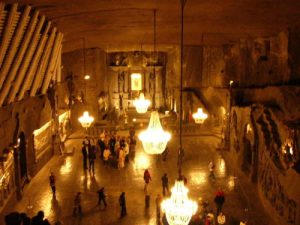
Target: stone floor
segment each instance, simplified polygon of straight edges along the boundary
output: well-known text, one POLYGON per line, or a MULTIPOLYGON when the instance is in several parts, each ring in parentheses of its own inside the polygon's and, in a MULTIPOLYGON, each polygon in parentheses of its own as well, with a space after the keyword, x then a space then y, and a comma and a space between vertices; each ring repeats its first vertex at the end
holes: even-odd
MULTIPOLYGON (((53 223, 58 220, 62 221, 64 225, 112 225, 116 224, 133 225, 148 225, 156 224, 155 196, 161 192, 161 176, 166 172, 169 177, 169 184, 171 188, 177 176, 177 150, 178 138, 173 138, 169 145, 170 152, 166 162, 155 156, 146 155, 138 143, 135 158, 122 170, 104 166, 98 157, 95 164, 95 176, 91 176, 88 171, 83 170, 81 154, 81 140, 76 137, 67 141, 67 148, 71 149, 75 148, 74 154, 53 157, 46 165, 31 181, 26 187, 22 201, 8 207, 7 211, 13 210, 22 211, 32 216, 39 210, 44 210, 46 217, 53 223), (143 186, 143 173, 145 168, 149 168, 152 178, 150 185, 151 202, 149 210, 145 210, 143 186), (82 198, 83 216, 72 217, 73 199, 78 190, 82 192, 82 198), (118 197, 123 190, 126 194, 128 216, 119 220, 119 212, 118 197), (106 210, 97 205, 97 196, 96 191, 103 186, 106 190, 108 206, 106 210), (48 180, 50 171, 55 173, 57 181, 57 196, 53 199, 48 180)), ((239 220, 248 220, 248 225, 273 225, 259 203, 254 190, 243 189, 240 180, 236 178, 220 153, 215 150, 219 141, 218 137, 208 136, 187 136, 183 138, 185 153, 183 168, 183 174, 188 178, 189 197, 195 200, 201 197, 210 203, 210 208, 215 211, 215 206, 213 202, 214 195, 218 187, 222 187, 225 192, 226 199, 223 210, 226 216, 227 224, 239 224, 239 220), (212 182, 208 177, 208 164, 210 160, 214 160, 216 164, 216 181, 212 182)))

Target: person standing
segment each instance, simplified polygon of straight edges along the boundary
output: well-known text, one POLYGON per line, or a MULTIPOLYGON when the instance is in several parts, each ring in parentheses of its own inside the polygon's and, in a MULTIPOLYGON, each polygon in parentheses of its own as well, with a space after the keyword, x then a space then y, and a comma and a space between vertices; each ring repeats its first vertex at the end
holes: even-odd
POLYGON ((125 192, 122 192, 119 198, 119 203, 121 208, 121 212, 120 217, 121 218, 127 215, 126 206, 125 192))
POLYGON ((103 140, 101 136, 99 140, 98 139, 98 143, 100 150, 100 156, 102 160, 103 158, 103 154, 106 146, 105 145, 104 138, 103 136, 103 140))
POLYGON ((56 187, 55 183, 56 183, 55 177, 53 172, 52 171, 49 177, 49 183, 54 197, 56 194, 56 187))
POLYGON ((216 204, 217 210, 217 214, 218 216, 221 211, 222 213, 222 208, 225 201, 225 197, 224 192, 220 189, 222 188, 219 188, 216 194, 214 201, 216 204))
POLYGON ((104 192, 104 187, 101 188, 101 189, 97 191, 98 195, 98 206, 99 204, 101 207, 101 202, 103 202, 105 209, 107 206, 106 199, 105 201, 106 196, 104 192))
POLYGON ((84 141, 83 144, 82 150, 83 162, 83 166, 85 170, 88 169, 87 166, 88 150, 88 141, 84 141))
POLYGON ((166 173, 162 176, 161 181, 162 179, 163 194, 164 197, 166 194, 166 189, 168 194, 169 194, 168 181, 168 177, 166 173))
POLYGON ((151 176, 149 171, 148 170, 147 168, 144 172, 144 182, 145 180, 144 192, 147 193, 147 191, 148 185, 151 180, 151 176))
POLYGON ((91 146, 87 149, 89 150, 88 154, 89 162, 89 170, 90 174, 92 172, 94 176, 94 162, 96 158, 95 148, 91 146))
POLYGON ((105 149, 103 153, 103 159, 105 164, 108 164, 109 158, 111 153, 108 147, 105 147, 105 149))
POLYGON ((119 155, 118 162, 118 166, 119 170, 120 168, 124 168, 125 164, 124 161, 125 163, 125 153, 122 147, 120 147, 119 153, 118 157, 119 155))

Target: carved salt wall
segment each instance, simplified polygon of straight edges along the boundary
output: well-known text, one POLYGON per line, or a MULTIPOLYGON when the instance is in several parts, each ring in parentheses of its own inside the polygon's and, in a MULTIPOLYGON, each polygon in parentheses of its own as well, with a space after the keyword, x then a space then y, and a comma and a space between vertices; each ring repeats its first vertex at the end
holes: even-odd
POLYGON ((62 57, 63 68, 62 73, 62 80, 66 88, 64 94, 64 98, 61 98, 61 106, 64 107, 67 105, 72 110, 71 117, 71 123, 73 128, 80 128, 80 124, 78 122, 78 118, 82 113, 83 111, 88 110, 97 120, 100 116, 99 102, 100 98, 107 96, 109 88, 107 81, 106 62, 106 54, 100 49, 97 48, 93 49, 85 49, 86 59, 86 74, 90 75, 90 80, 84 80, 84 61, 83 50, 79 50, 63 54, 62 57))
MULTIPOLYGON (((237 168, 240 169, 251 179, 248 181, 257 182, 258 188, 262 202, 269 213, 278 224, 299 224, 299 208, 300 204, 299 199, 300 193, 297 185, 300 181, 300 175, 296 168, 297 164, 299 168, 299 159, 300 151, 298 144, 294 143, 299 139, 295 137, 295 126, 292 130, 286 123, 290 115, 283 116, 282 111, 288 110, 280 107, 271 106, 255 104, 244 107, 235 106, 232 110, 231 137, 231 155, 235 160, 237 168)), ((256 93, 252 89, 252 95, 257 96, 256 93)), ((294 124, 290 122, 287 124, 294 124)))

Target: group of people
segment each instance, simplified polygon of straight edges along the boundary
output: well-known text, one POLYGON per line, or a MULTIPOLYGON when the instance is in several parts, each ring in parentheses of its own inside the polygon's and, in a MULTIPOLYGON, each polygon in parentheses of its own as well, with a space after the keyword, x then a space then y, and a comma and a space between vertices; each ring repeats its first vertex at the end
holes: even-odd
POLYGON ((85 138, 83 142, 82 150, 83 160, 83 165, 84 169, 89 169, 90 173, 94 173, 94 161, 95 163, 97 149, 101 150, 100 151, 100 157, 106 165, 112 165, 120 169, 124 168, 126 162, 129 162, 129 153, 132 153, 134 155, 136 143, 136 139, 134 134, 130 133, 130 136, 126 137, 124 136, 120 136, 115 133, 110 132, 110 133, 104 130, 100 135, 99 140, 98 138, 97 145, 91 143, 92 139, 85 138), (87 165, 89 161, 89 166, 87 165))
MULTIPOLYGON (((5 216, 4 220, 5 220, 6 225, 50 225, 50 222, 45 218, 44 213, 43 211, 38 211, 38 212, 35 216, 31 218, 25 213, 12 212, 5 216)), ((60 222, 56 222, 55 225, 59 225, 61 224, 60 222)))

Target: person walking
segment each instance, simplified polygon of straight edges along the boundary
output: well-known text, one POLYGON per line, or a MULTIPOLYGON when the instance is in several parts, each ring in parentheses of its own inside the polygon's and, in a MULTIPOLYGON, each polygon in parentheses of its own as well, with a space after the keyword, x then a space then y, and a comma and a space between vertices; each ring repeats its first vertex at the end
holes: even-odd
POLYGON ((119 202, 121 209, 120 218, 122 218, 127 215, 126 206, 125 192, 122 192, 119 198, 119 202))
POLYGON ((83 166, 85 170, 88 169, 87 167, 88 151, 88 142, 87 140, 83 142, 82 152, 83 160, 83 166))
POLYGON ((148 170, 147 168, 144 172, 144 182, 145 180, 144 192, 147 193, 148 185, 151 180, 151 176, 149 171, 148 170))
POLYGON ((75 197, 74 202, 73 215, 75 216, 77 215, 77 211, 80 215, 82 214, 81 199, 81 192, 78 192, 75 197))
POLYGON ((101 189, 97 191, 98 195, 98 205, 102 206, 101 205, 101 202, 103 202, 105 209, 107 206, 107 204, 105 198, 106 200, 106 196, 104 192, 104 187, 101 188, 101 189))
POLYGON ((225 197, 224 193, 221 188, 219 188, 216 194, 214 201, 216 204, 217 209, 217 213, 216 213, 218 216, 221 211, 222 213, 222 208, 225 201, 225 197))
POLYGON ((49 178, 49 182, 52 192, 53 196, 57 195, 56 194, 56 187, 55 183, 56 183, 55 177, 53 172, 51 172, 49 178))
POLYGON ((166 173, 162 176, 161 181, 162 179, 163 194, 164 197, 166 194, 166 190, 169 195, 168 181, 168 177, 166 173))

